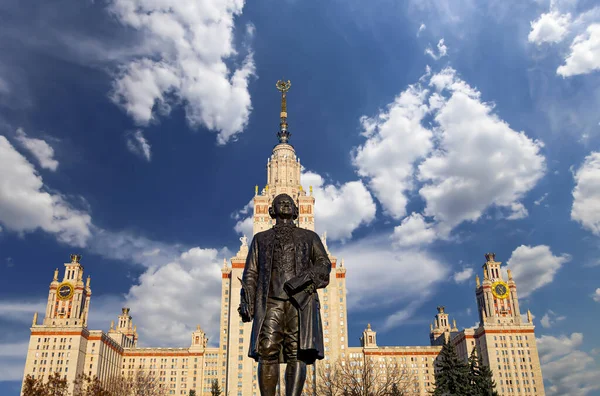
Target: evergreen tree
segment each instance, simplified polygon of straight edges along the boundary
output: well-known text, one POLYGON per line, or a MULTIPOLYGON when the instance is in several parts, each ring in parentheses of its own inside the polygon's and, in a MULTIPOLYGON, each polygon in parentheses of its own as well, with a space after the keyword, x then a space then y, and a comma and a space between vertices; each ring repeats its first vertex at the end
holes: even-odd
POLYGON ((474 396, 479 396, 478 390, 476 389, 476 385, 478 382, 478 378, 480 374, 479 369, 479 362, 478 355, 476 352, 475 346, 472 351, 468 361, 469 369, 469 382, 473 388, 474 396))
POLYGON ((473 396, 498 396, 496 389, 495 391, 496 385, 493 379, 491 368, 483 363, 475 348, 474 347, 469 360, 469 378, 473 391, 473 396))
POLYGON ((438 370, 435 374, 435 388, 433 395, 437 396, 448 395, 456 396, 473 395, 471 384, 470 385, 469 367, 464 361, 458 358, 454 345, 450 342, 445 342, 438 358, 436 365, 438 370))
POLYGON ((221 396, 222 394, 222 392, 219 383, 217 379, 214 379, 212 383, 211 390, 211 396, 221 396))
POLYGON ((475 348, 473 348, 473 352, 471 354, 471 358, 474 362, 473 376, 473 389, 476 394, 482 396, 498 396, 498 392, 496 390, 496 383, 492 375, 492 370, 482 362, 481 358, 478 353, 475 352, 475 348))

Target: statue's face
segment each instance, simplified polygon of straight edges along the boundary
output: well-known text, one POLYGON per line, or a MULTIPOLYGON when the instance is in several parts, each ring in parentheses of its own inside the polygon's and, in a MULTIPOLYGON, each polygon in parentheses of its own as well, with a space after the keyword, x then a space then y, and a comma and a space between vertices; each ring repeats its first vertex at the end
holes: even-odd
POLYGON ((276 218, 293 218, 295 210, 295 204, 292 198, 287 195, 283 194, 276 197, 273 202, 273 210, 276 218))

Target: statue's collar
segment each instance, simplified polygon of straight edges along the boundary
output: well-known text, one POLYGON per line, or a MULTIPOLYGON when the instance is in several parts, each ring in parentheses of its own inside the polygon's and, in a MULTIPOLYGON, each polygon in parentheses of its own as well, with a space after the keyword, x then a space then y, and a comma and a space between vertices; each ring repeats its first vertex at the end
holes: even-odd
POLYGON ((291 229, 296 227, 297 226, 293 223, 279 223, 281 224, 276 224, 272 227, 275 229, 291 229))

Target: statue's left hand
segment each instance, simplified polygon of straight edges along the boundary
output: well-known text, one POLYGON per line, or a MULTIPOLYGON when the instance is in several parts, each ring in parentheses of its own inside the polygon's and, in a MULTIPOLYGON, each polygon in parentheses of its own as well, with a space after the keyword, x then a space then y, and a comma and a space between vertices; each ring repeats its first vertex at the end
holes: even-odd
POLYGON ((241 303, 239 307, 238 308, 238 312, 242 320, 242 322, 248 322, 252 321, 252 316, 250 310, 250 308, 247 303, 241 303))

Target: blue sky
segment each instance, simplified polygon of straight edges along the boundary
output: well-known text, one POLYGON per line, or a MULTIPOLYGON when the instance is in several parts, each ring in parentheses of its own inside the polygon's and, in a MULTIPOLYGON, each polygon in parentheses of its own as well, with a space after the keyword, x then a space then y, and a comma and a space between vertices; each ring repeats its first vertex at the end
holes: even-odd
POLYGON ((600 307, 600 149, 600 6, 585 0, 537 1, 320 1, 166 0, 60 1, 48 3, 9 0, 0 4, 0 256, 0 394, 17 394, 33 311, 43 311, 52 274, 73 253, 82 253, 86 273, 92 275, 91 327, 106 330, 123 305, 130 306, 144 346, 186 346, 192 329, 199 323, 216 340, 221 264, 238 250, 240 233, 249 230, 247 217, 255 185, 265 186, 267 158, 277 139, 279 97, 274 84, 281 77, 293 81, 288 101, 291 140, 304 167, 303 184, 315 186, 317 232, 327 231, 330 251, 346 262, 351 338, 354 346, 367 323, 372 323, 381 345, 427 345, 429 326, 437 305, 445 305, 461 329, 477 323, 473 281, 489 250, 513 270, 519 289, 522 312, 533 311, 548 395, 599 395, 600 342, 594 333, 600 307))

